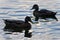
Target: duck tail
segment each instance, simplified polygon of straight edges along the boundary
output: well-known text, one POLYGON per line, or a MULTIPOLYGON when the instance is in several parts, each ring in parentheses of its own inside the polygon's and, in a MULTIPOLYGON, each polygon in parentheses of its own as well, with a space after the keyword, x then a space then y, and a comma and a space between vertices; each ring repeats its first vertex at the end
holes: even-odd
POLYGON ((53 14, 56 15, 58 13, 56 12, 53 14))
POLYGON ((2 20, 6 21, 8 20, 4 19, 2 20))
POLYGON ((7 20, 5 19, 3 19, 6 24, 7 20))

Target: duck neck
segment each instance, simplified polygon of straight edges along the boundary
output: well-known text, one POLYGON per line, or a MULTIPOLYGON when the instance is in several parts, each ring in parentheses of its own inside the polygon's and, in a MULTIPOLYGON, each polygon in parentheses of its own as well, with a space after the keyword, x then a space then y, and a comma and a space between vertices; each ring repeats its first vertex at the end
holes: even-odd
POLYGON ((25 23, 28 23, 28 20, 25 20, 25 23))
POLYGON ((40 8, 36 8, 35 11, 38 11, 39 9, 40 8))

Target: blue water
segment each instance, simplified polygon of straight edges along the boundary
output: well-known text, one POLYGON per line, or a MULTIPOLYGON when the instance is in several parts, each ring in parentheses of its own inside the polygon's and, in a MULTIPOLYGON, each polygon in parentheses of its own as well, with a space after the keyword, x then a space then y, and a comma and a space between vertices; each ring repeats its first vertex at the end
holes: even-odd
MULTIPOLYGON (((27 1, 21 0, 4 0, 0 1, 1 2, 0 5, 0 39, 3 40, 60 40, 60 1, 58 0, 25 0, 27 1), (20 20, 24 20, 25 16, 29 16, 32 17, 33 15, 32 16, 33 10, 29 10, 32 8, 33 4, 38 4, 40 8, 40 9, 44 9, 42 8, 46 9, 56 12, 57 10, 57 15, 55 16, 59 19, 57 20, 59 21, 51 20, 48 22, 43 22, 41 18, 38 22, 39 23, 32 24, 31 22, 32 28, 31 30, 33 30, 32 32, 32 36, 33 37, 29 38, 24 37, 24 33, 17 33, 15 32, 11 34, 5 34, 8 33, 12 33, 10 32, 4 32, 3 29, 5 27, 5 23, 4 23, 3 19, 11 19, 20 20)), ((32 19, 34 22, 34 17, 32 19)))

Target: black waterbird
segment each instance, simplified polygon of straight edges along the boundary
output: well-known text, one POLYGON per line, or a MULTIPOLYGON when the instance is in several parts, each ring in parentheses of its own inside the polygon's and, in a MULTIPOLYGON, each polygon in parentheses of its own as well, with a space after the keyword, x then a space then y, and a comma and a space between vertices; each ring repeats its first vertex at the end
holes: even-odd
POLYGON ((34 4, 31 10, 34 9, 35 9, 33 12, 34 18, 35 16, 35 21, 38 21, 39 18, 47 20, 45 19, 47 18, 51 18, 56 20, 57 22, 58 20, 55 15, 56 15, 57 12, 55 12, 45 9, 41 9, 39 12, 39 6, 36 4, 34 4))
POLYGON ((32 35, 31 36, 32 32, 30 34, 29 30, 31 29, 31 24, 28 22, 32 22, 30 17, 28 16, 26 16, 25 19, 25 21, 19 20, 12 20, 4 19, 5 24, 4 31, 8 31, 15 32, 23 32, 21 31, 25 30, 25 35, 23 36, 27 37, 31 37, 32 35))

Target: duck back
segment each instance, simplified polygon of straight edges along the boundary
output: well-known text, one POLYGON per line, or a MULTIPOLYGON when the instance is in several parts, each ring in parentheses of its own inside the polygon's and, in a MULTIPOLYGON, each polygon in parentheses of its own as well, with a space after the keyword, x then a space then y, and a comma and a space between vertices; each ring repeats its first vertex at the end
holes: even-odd
POLYGON ((12 23, 21 24, 25 22, 21 20, 6 20, 8 19, 4 20, 6 24, 7 23, 12 23))
POLYGON ((43 13, 47 15, 56 15, 56 12, 51 11, 46 9, 42 9, 41 8, 40 13, 43 13))

